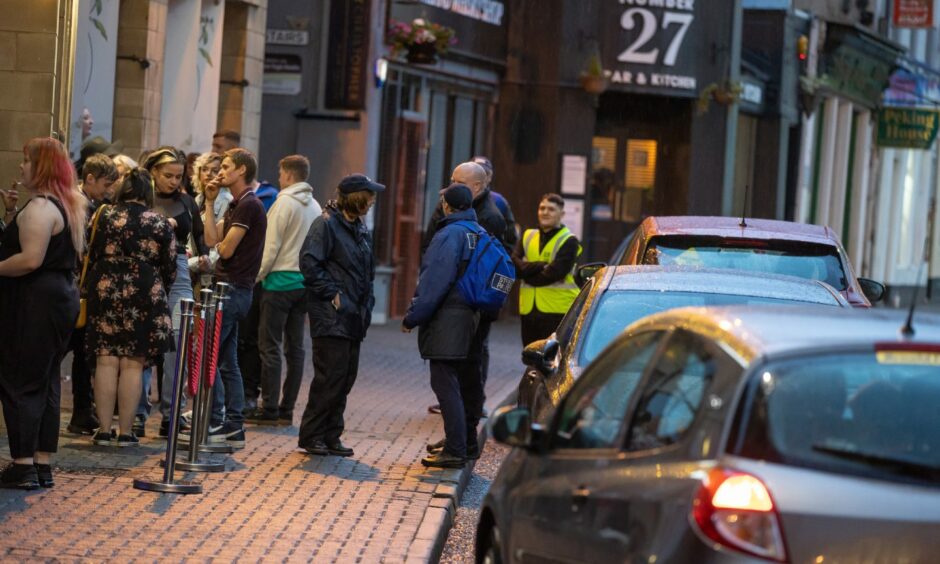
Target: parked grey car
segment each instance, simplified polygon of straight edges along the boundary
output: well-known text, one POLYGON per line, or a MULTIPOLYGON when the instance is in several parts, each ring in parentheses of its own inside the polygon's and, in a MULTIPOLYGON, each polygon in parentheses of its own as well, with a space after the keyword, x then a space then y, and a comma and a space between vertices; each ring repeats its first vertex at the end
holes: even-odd
POLYGON ((531 422, 526 408, 505 407, 493 416, 490 428, 494 439, 514 446, 485 498, 477 531, 476 562, 784 562, 934 563, 940 554, 940 342, 940 317, 923 313, 914 317, 913 334, 904 331, 905 312, 826 308, 771 307, 683 308, 647 317, 628 328, 585 369, 545 429, 531 422))
POLYGON ((541 421, 548 416, 582 371, 624 328, 642 317, 676 307, 698 306, 792 304, 851 307, 844 297, 825 282, 767 273, 678 266, 621 266, 600 269, 588 281, 551 338, 530 343, 523 351, 523 361, 526 367, 518 389, 518 404, 529 408, 535 420, 541 421))

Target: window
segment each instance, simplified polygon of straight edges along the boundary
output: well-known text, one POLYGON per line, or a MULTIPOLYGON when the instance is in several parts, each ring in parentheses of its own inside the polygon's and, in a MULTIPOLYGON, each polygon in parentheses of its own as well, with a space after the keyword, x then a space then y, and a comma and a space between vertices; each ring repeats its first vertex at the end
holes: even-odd
POLYGON ((629 449, 635 451, 663 447, 677 443, 692 424, 699 409, 714 372, 713 360, 704 349, 704 344, 697 338, 685 332, 676 332, 650 374, 643 389, 630 426, 629 449))
POLYGON ((556 330, 556 338, 559 343, 562 350, 566 349, 574 332, 579 317, 590 294, 596 282, 593 279, 587 282, 559 324, 556 330))
POLYGON ((554 442, 555 448, 584 449, 614 448, 622 442, 620 438, 623 421, 631 398, 660 340, 661 333, 651 332, 633 337, 608 354, 589 369, 577 382, 564 401, 559 413, 554 442))

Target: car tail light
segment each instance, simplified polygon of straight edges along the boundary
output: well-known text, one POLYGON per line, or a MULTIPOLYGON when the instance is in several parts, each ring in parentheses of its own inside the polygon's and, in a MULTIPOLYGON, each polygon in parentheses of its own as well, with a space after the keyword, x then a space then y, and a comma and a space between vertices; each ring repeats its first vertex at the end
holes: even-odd
POLYGON ((762 558, 786 563, 786 552, 780 520, 770 493, 761 480, 750 474, 732 470, 717 468, 709 472, 697 492, 693 502, 692 517, 703 534, 710 539, 729 548, 762 558))

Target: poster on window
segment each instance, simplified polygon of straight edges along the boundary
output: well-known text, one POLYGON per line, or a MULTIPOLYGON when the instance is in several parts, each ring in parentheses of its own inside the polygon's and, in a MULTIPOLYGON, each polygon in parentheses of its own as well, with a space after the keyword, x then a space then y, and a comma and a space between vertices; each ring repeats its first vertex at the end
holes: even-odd
POLYGON ((933 28, 933 8, 934 0, 894 0, 893 22, 895 27, 904 28, 933 28))

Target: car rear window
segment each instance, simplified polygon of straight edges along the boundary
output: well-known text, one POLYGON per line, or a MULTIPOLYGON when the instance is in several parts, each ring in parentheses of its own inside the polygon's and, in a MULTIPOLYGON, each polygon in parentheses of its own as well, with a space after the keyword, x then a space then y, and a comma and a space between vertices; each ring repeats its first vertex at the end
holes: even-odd
MULTIPOLYGON (((727 294, 671 291, 665 292, 660 291, 612 290, 603 295, 591 317, 583 337, 584 341, 579 358, 579 366, 585 366, 591 361, 625 328, 642 317, 674 308, 683 307, 780 304, 801 305, 819 302, 808 302, 771 298, 727 294)), ((833 299, 832 306, 839 306, 838 302, 833 299)))
POLYGON ((653 265, 679 265, 741 270, 772 273, 823 281, 839 290, 847 289, 847 281, 837 249, 833 246, 780 240, 752 240, 709 237, 659 236, 651 239, 642 258, 642 264, 653 265))
POLYGON ((730 443, 732 452, 747 457, 833 472, 882 479, 940 484, 940 353, 884 352, 812 356, 769 365, 758 373, 750 384, 748 398, 739 412, 740 425, 730 443))

